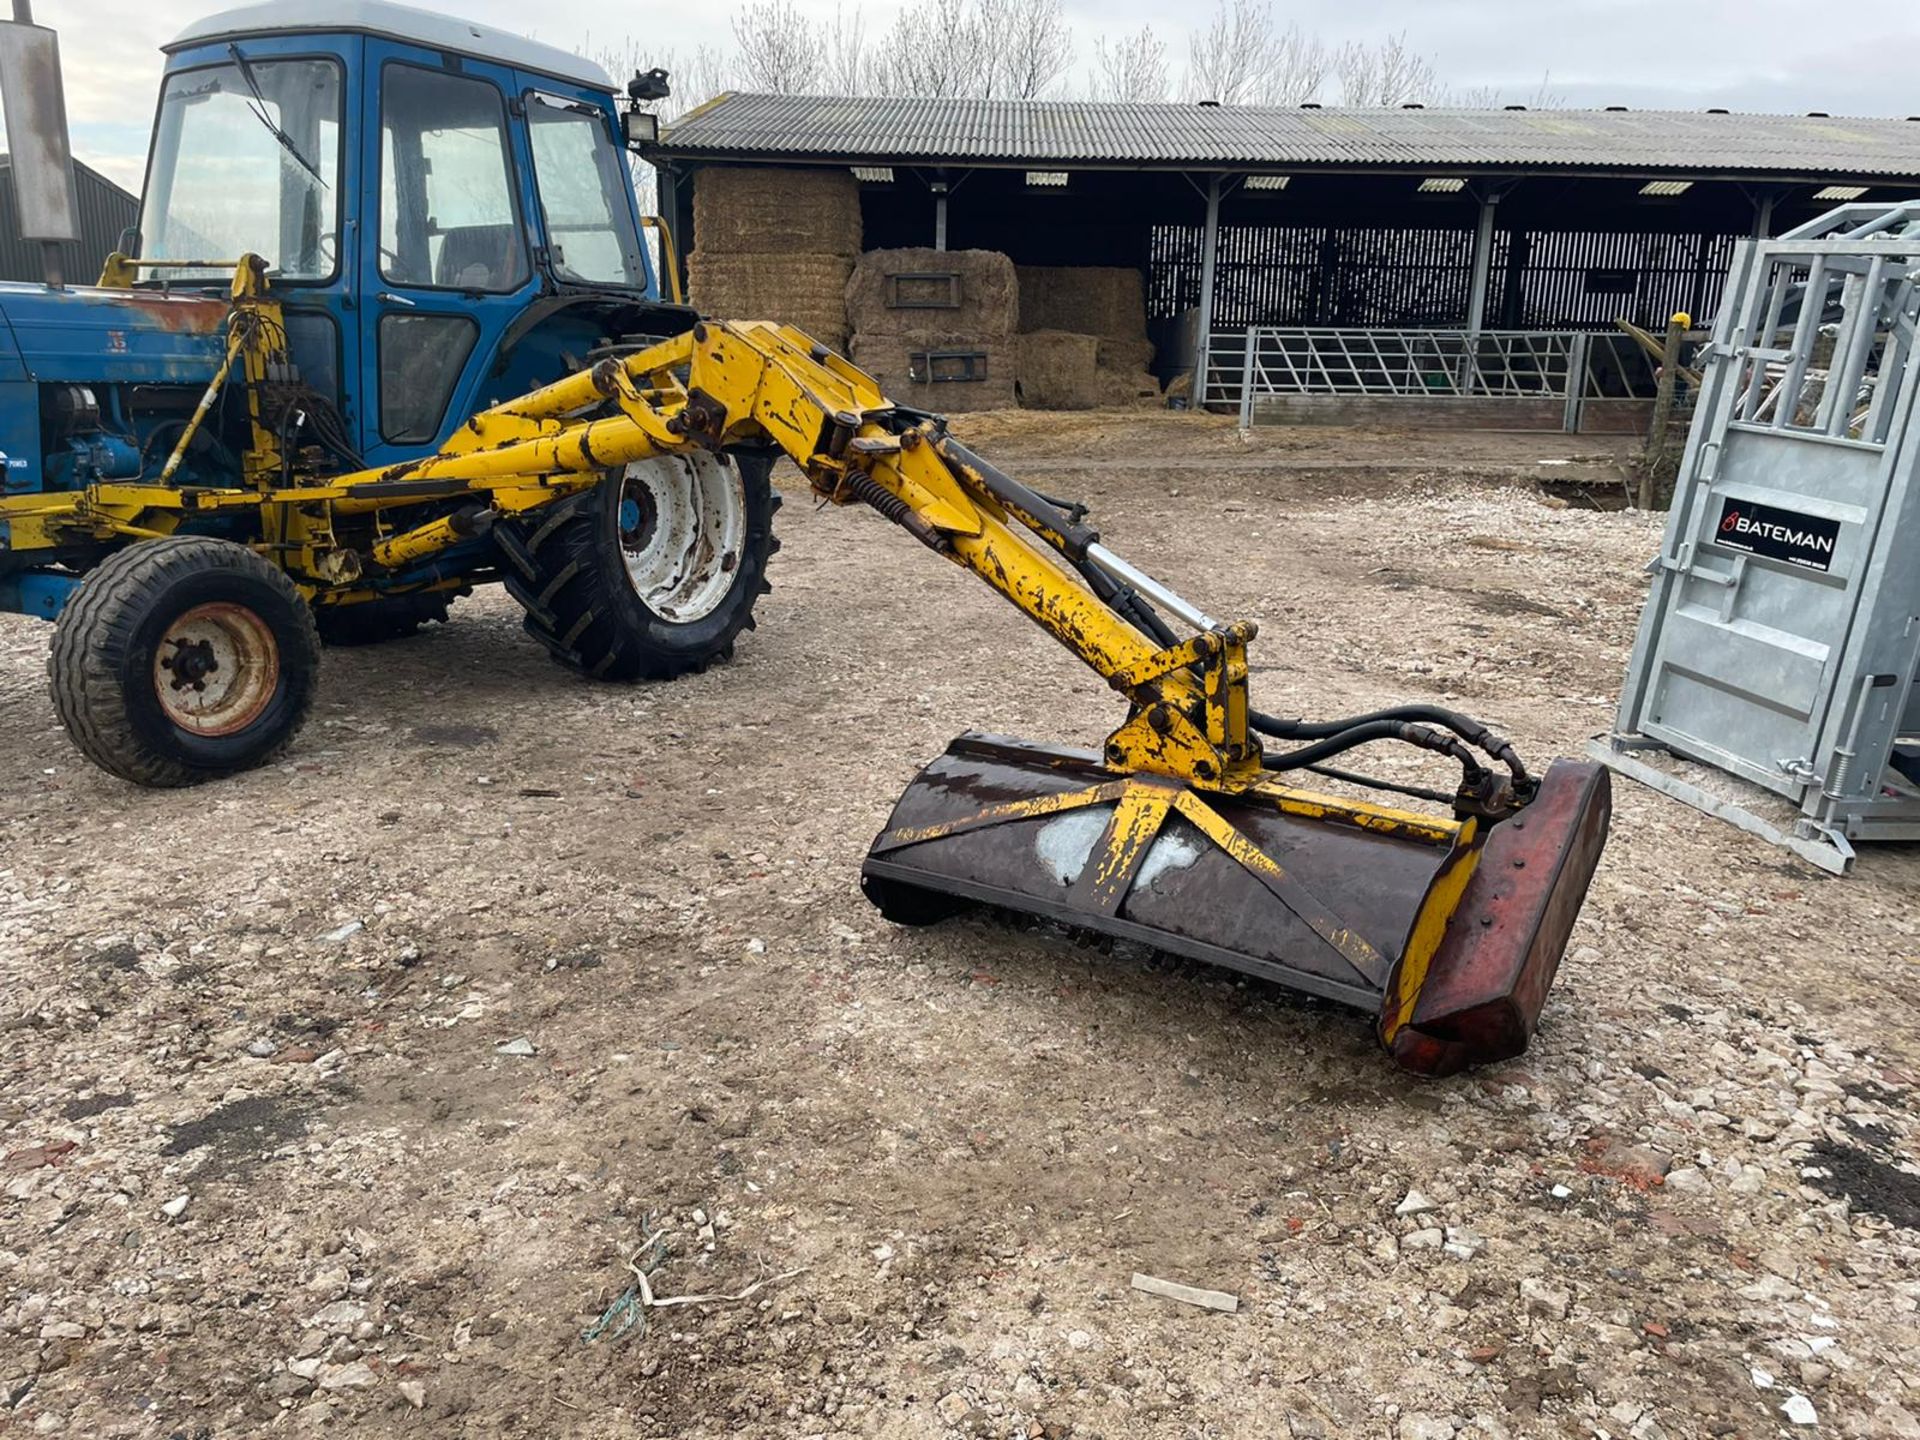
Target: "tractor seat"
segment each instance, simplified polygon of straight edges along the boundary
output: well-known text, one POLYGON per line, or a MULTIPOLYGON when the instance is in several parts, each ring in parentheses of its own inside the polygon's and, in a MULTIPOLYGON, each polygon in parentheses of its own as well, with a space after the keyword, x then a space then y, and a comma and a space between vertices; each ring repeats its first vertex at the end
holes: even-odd
POLYGON ((439 233, 441 242, 435 261, 435 284, 441 287, 502 292, 515 288, 524 275, 514 226, 509 225, 475 225, 441 229, 439 233))

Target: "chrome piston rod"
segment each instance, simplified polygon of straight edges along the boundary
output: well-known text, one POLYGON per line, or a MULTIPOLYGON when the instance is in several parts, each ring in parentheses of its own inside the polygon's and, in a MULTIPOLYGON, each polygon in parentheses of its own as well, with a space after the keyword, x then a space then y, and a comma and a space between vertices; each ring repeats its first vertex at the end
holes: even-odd
POLYGON ((1174 592, 1096 541, 1086 547, 1086 559, 1111 578, 1130 587, 1153 604, 1169 612, 1198 630, 1205 632, 1217 628, 1218 622, 1174 592))

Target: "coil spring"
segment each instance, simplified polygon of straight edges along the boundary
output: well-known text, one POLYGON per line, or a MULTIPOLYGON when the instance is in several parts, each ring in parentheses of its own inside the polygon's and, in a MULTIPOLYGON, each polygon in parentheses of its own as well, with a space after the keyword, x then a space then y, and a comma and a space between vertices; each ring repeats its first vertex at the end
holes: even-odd
POLYGON ((868 475, 856 471, 847 473, 845 483, 850 492, 894 523, 911 528, 911 521, 916 518, 908 505, 898 497, 888 492, 868 475))

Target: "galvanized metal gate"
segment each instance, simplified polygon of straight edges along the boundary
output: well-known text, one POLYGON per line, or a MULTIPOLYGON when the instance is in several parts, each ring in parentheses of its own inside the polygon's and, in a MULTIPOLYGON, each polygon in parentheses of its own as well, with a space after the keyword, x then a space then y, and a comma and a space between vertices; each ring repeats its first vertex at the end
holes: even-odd
POLYGON ((1244 427, 1263 421, 1263 404, 1302 396, 1458 402, 1469 408, 1497 401, 1548 402, 1560 427, 1570 433, 1580 429, 1586 404, 1596 400, 1652 400, 1655 379, 1637 344, 1626 336, 1578 331, 1413 330, 1256 326, 1241 331, 1215 330, 1201 374, 1199 401, 1206 408, 1237 411, 1244 427))
POLYGON ((1806 817, 1797 830, 1811 859, 1844 869, 1852 838, 1920 838, 1920 793, 1908 792, 1899 741, 1920 727, 1920 427, 1914 416, 1920 373, 1915 351, 1920 312, 1920 203, 1905 206, 1846 206, 1778 240, 1747 244, 1737 257, 1703 379, 1703 388, 1611 747, 1617 757, 1649 742, 1715 766, 1797 803, 1806 817))

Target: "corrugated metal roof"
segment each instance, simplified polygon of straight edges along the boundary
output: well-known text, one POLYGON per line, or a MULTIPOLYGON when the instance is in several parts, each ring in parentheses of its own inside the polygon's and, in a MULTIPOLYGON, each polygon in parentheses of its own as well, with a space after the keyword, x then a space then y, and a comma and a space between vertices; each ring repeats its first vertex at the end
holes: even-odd
POLYGON ((1920 178, 1920 120, 1657 111, 1285 108, 1119 103, 792 96, 729 92, 684 116, 665 133, 664 153, 689 158, 1350 169, 1385 167, 1452 170, 1568 170, 1811 177, 1842 176, 1920 178))

